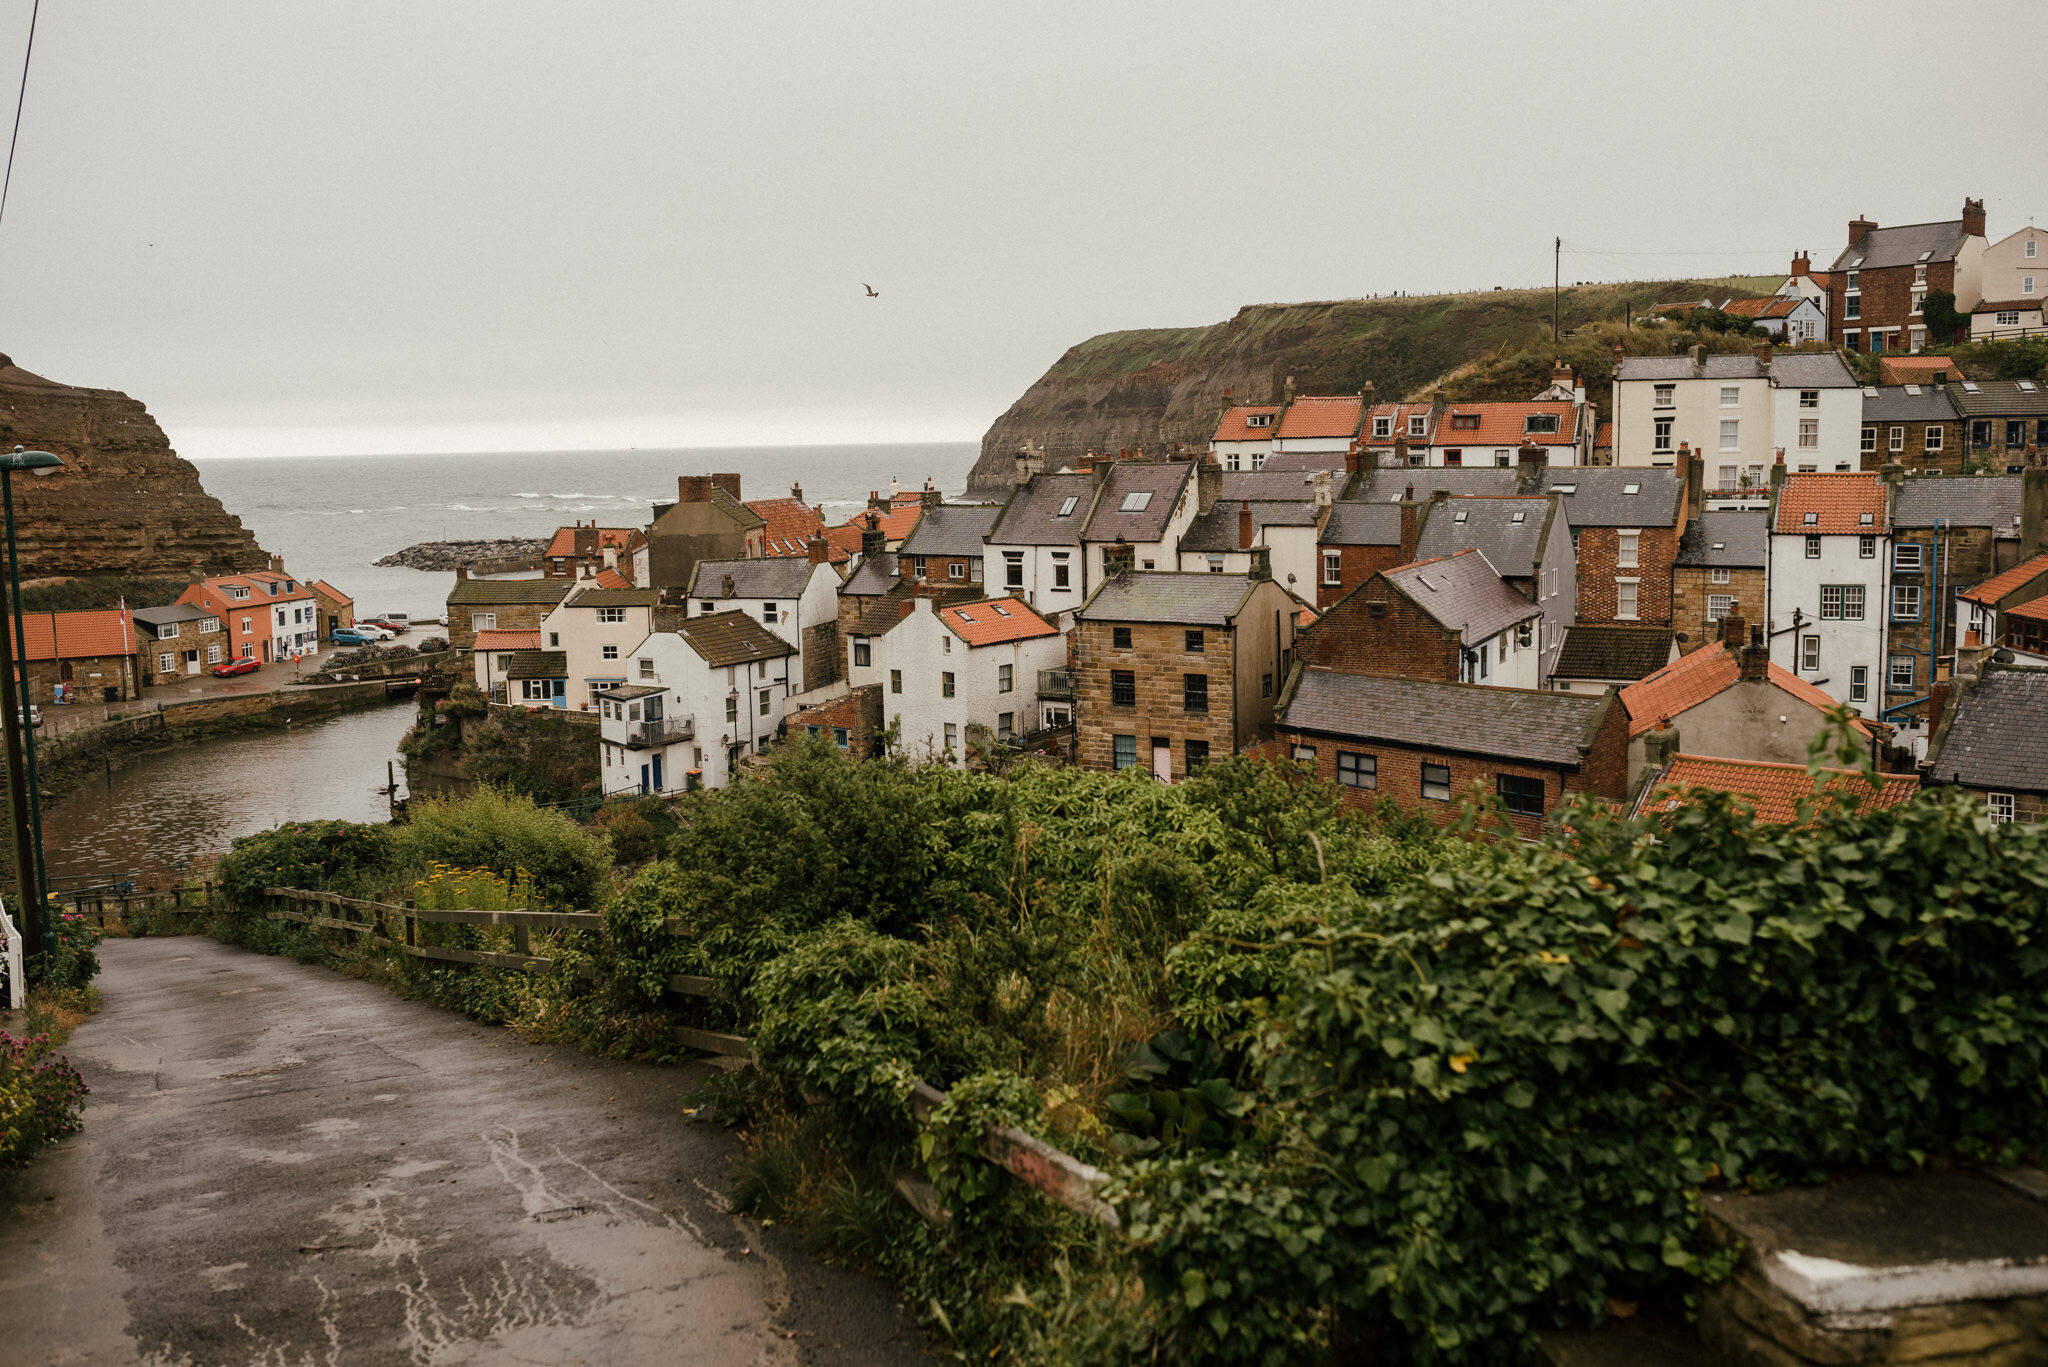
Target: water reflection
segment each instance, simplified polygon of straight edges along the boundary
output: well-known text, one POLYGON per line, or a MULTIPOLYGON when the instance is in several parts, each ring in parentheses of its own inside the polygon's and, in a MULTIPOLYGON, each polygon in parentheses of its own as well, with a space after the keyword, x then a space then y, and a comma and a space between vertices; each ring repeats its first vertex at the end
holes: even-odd
MULTIPOLYGON (((332 819, 371 821, 387 819, 386 761, 396 759, 396 745, 416 714, 409 700, 273 731, 219 738, 142 755, 115 769, 110 780, 87 773, 44 811, 46 862, 52 880, 59 888, 83 879, 183 869, 195 856, 226 851, 233 838, 291 820, 332 819)), ((403 765, 397 771, 403 797, 403 765)))

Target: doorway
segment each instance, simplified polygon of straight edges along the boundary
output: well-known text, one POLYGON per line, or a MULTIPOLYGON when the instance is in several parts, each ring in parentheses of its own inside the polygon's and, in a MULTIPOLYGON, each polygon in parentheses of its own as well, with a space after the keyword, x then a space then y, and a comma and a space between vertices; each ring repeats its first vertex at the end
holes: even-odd
POLYGON ((652 792, 658 794, 664 790, 661 753, 655 753, 652 757, 652 792))
POLYGON ((186 673, 190 676, 197 676, 200 672, 200 658, 198 650, 187 650, 185 654, 186 673))
POLYGON ((1153 737, 1152 742, 1152 774, 1159 781, 1171 783, 1172 779, 1172 746, 1169 738, 1153 737))

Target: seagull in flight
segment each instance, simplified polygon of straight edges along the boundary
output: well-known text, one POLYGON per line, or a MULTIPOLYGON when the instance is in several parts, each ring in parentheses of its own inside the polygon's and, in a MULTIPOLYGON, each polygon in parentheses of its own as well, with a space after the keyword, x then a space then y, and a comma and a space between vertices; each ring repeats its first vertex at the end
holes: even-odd
POLYGON ((878 292, 873 289, 872 286, 864 283, 864 288, 866 292, 866 296, 871 298, 880 297, 878 292))

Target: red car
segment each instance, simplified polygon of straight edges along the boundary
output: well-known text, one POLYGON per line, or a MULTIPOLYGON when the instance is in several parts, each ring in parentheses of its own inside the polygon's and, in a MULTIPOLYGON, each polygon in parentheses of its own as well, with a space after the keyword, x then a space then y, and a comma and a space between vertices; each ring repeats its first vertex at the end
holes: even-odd
POLYGON ((211 672, 217 677, 226 678, 254 672, 260 668, 260 663, 255 658, 246 658, 233 659, 214 666, 211 672))

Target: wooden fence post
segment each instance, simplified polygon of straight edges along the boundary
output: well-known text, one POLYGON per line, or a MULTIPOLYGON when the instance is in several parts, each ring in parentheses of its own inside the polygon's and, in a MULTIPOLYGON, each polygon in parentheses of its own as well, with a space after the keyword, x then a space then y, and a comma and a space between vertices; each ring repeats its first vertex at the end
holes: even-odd
POLYGON ((417 918, 411 914, 417 905, 413 899, 407 899, 404 904, 406 912, 404 938, 405 943, 409 948, 417 945, 417 918))
POLYGON ((517 923, 514 927, 514 947, 516 952, 522 955, 531 955, 529 926, 517 923))

